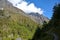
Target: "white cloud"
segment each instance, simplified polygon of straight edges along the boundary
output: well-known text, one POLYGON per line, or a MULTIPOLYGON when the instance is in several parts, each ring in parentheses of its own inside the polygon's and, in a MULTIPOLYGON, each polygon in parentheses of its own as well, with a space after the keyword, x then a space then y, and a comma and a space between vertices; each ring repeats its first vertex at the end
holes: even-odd
POLYGON ((28 5, 28 2, 27 2, 23 0, 9 0, 12 4, 13 2, 13 5, 27 13, 31 13, 32 12, 36 13, 43 14, 43 10, 41 8, 37 8, 34 4, 35 3, 32 3, 28 5), (17 3, 17 7, 16 5, 17 3))
POLYGON ((7 0, 10 2, 15 6, 15 4, 19 3, 17 2, 22 2, 24 0, 7 0))

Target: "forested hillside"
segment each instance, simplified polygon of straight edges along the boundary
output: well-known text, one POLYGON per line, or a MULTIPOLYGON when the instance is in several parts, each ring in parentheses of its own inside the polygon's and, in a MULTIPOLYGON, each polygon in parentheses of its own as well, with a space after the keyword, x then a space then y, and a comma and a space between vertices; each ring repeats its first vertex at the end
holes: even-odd
POLYGON ((38 27, 32 39, 33 40, 60 40, 60 4, 58 4, 54 6, 53 9, 53 14, 52 19, 48 22, 50 23, 47 23, 45 22, 42 29, 41 29, 38 27))

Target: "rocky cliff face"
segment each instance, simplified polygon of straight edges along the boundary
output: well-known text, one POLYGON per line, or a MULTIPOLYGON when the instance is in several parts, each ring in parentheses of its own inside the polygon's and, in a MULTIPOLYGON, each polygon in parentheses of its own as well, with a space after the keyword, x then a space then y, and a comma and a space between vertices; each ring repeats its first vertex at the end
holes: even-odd
POLYGON ((0 8, 3 8, 11 5, 12 7, 12 4, 6 0, 0 0, 0 8))

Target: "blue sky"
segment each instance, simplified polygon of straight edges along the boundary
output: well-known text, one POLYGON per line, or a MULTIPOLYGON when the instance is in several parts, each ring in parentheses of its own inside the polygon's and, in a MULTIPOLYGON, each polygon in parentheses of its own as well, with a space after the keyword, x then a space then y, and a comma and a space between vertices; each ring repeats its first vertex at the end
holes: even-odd
POLYGON ((60 3, 60 0, 9 0, 13 5, 27 13, 35 12, 36 14, 36 12, 40 14, 42 14, 50 19, 52 17, 53 11, 53 7, 56 3, 60 3))
POLYGON ((43 13, 46 17, 51 18, 53 11, 53 7, 56 3, 60 3, 60 0, 25 0, 30 3, 34 3, 35 5, 36 6, 41 8, 44 12, 45 13, 43 13))

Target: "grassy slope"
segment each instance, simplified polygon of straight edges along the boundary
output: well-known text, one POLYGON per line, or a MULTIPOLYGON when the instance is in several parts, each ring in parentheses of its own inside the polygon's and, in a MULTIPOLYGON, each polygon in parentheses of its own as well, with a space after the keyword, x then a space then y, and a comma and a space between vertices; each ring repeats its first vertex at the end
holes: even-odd
POLYGON ((20 14, 22 13, 17 13, 12 11, 6 10, 1 11, 0 9, 0 38, 2 38, 4 40, 14 40, 19 37, 20 37, 25 40, 25 39, 28 40, 26 39, 31 39, 34 33, 37 26, 37 24, 29 18, 23 15, 20 14))

